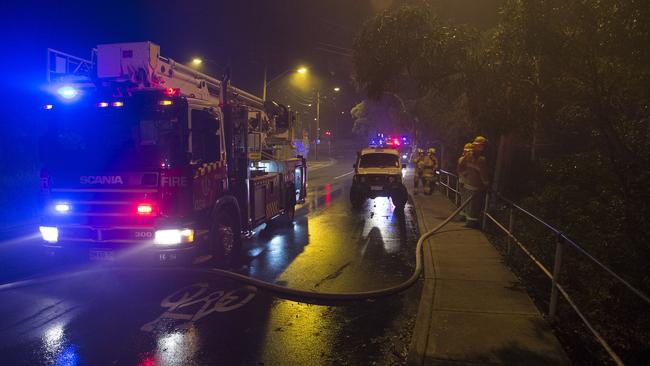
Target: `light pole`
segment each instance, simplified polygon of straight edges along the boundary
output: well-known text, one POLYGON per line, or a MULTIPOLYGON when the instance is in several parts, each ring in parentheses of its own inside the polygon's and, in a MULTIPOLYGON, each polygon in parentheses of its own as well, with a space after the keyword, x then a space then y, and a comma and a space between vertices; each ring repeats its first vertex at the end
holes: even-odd
POLYGON ((302 66, 296 69, 288 69, 282 72, 271 79, 271 80, 267 81, 267 67, 266 64, 264 68, 263 89, 262 98, 265 102, 267 98, 267 89, 270 84, 274 81, 278 79, 288 73, 295 70, 298 74, 303 74, 307 73, 308 69, 306 67, 302 66))
MULTIPOLYGON (((321 94, 320 89, 316 89, 316 136, 315 153, 315 157, 318 158, 318 148, 320 141, 320 114, 321 94)), ((340 87, 337 86, 332 89, 336 94, 340 91, 340 87)), ((330 156, 331 154, 331 146, 330 148, 330 156)))
POLYGON ((316 93, 316 139, 315 150, 315 154, 316 160, 318 157, 318 147, 320 143, 320 90, 317 90, 316 93))

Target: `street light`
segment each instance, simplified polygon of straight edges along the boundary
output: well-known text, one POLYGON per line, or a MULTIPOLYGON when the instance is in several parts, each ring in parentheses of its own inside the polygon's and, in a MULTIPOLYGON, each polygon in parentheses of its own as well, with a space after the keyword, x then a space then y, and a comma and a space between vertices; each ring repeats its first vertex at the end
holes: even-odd
POLYGON ((192 64, 196 66, 198 66, 202 64, 203 62, 204 61, 200 58, 193 58, 192 60, 192 64))
POLYGON ((340 90, 340 88, 338 87, 334 87, 334 89, 332 89, 336 92, 339 92, 340 90))
POLYGON ((294 71, 300 74, 306 74, 308 71, 307 67, 301 66, 296 69, 288 69, 277 75, 270 80, 267 81, 267 69, 265 65, 264 72, 263 91, 262 100, 266 100, 267 93, 267 89, 270 84, 275 81, 289 72, 294 71))

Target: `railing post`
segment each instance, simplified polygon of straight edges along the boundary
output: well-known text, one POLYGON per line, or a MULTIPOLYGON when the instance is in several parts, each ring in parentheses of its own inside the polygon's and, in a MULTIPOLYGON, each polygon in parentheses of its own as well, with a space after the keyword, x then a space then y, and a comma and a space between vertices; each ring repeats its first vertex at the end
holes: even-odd
POLYGON ((562 262, 563 242, 561 233, 558 236, 556 243, 556 247, 554 263, 553 272, 551 293, 550 297, 549 306, 549 318, 552 322, 555 319, 557 310, 557 304, 558 290, 557 286, 561 268, 562 262))
POLYGON ((488 209, 489 195, 490 194, 489 191, 486 191, 483 209, 482 226, 481 226, 483 231, 485 231, 487 222, 487 216, 486 214, 488 209))
POLYGON ((450 177, 447 173, 446 175, 446 186, 445 184, 446 196, 448 200, 449 198, 449 191, 450 183, 449 185, 450 179, 450 177))
POLYGON ((456 185, 455 202, 456 206, 458 206, 460 205, 459 200, 460 202, 460 187, 459 180, 460 179, 456 178, 456 185))
POLYGON ((510 235, 514 236, 513 230, 514 228, 514 208, 511 204, 509 212, 509 217, 508 230, 510 234, 507 239, 507 244, 506 253, 509 258, 511 254, 511 251, 512 239, 510 235))

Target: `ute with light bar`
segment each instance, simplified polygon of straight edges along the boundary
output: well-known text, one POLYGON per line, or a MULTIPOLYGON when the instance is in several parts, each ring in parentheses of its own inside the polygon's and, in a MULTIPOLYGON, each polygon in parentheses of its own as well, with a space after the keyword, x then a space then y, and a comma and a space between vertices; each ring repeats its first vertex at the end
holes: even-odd
POLYGON ((41 190, 44 206, 40 231, 45 248, 54 254, 85 250, 92 259, 112 257, 96 254, 103 251, 119 251, 164 262, 210 257, 222 264, 230 261, 241 247, 241 234, 278 217, 294 220, 295 204, 306 197, 306 161, 293 151, 295 113, 287 107, 261 98, 171 59, 161 56, 159 45, 148 42, 97 45, 91 61, 48 49, 48 78, 54 98, 43 109, 44 136, 40 140, 44 164, 41 175, 41 190))

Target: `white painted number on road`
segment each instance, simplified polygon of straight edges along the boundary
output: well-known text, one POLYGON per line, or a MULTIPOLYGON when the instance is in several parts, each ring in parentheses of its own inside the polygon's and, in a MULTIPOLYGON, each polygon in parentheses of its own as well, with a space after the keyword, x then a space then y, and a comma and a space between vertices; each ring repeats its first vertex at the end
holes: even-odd
POLYGON ((220 313, 231 311, 240 308, 252 300, 256 296, 257 289, 252 286, 245 286, 228 291, 224 290, 218 290, 209 292, 209 284, 205 283, 197 283, 185 287, 175 292, 164 298, 161 302, 161 307, 168 309, 154 320, 140 327, 142 331, 151 332, 156 330, 159 325, 164 325, 172 323, 180 323, 175 327, 178 329, 186 329, 192 326, 196 322, 205 317, 215 312, 220 313))

